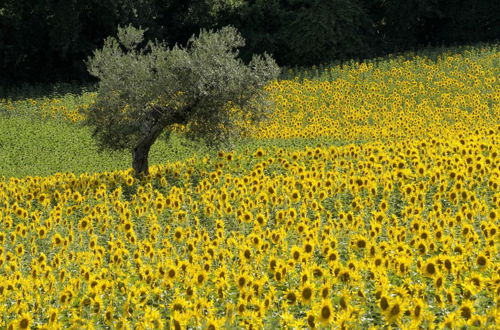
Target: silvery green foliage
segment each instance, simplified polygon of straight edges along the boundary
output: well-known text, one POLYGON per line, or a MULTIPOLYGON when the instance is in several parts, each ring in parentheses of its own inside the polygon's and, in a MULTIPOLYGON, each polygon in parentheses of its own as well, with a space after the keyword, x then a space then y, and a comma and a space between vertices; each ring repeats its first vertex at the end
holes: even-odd
MULTIPOLYGON (((201 140, 210 145, 219 145, 244 132, 247 125, 239 125, 243 122, 263 120, 271 109, 271 105, 267 100, 264 86, 279 75, 279 68, 271 57, 267 55, 253 57, 252 61, 246 66, 238 57, 238 48, 244 46, 244 40, 234 27, 225 27, 217 31, 201 31, 199 35, 191 38, 185 48, 177 45, 170 48, 159 42, 148 42, 142 48, 144 31, 130 26, 119 29, 118 39, 111 37, 105 40, 103 48, 95 51, 87 63, 88 71, 99 80, 96 104, 86 112, 86 124, 93 128, 94 134, 102 148, 118 149, 135 148, 144 141, 145 135, 156 134, 158 130, 169 130, 172 124, 184 124, 186 128, 186 136, 196 141, 201 140), (229 110, 235 106, 243 110, 237 112, 229 110)), ((153 143, 157 136, 153 136, 153 143)))
POLYGON ((134 50, 144 39, 144 33, 148 30, 137 29, 130 25, 126 27, 118 29, 118 39, 123 46, 129 51, 134 50))

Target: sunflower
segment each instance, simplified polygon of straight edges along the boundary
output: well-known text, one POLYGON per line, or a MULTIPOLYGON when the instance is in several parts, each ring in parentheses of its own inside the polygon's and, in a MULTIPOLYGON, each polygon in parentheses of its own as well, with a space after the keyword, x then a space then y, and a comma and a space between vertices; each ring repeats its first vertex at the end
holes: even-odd
POLYGON ((235 278, 237 286, 241 290, 246 287, 246 286, 250 281, 249 277, 245 273, 241 273, 243 274, 240 274, 235 278))
POLYGON ((482 268, 487 266, 488 265, 488 261, 487 257, 483 254, 482 253, 478 255, 476 259, 476 264, 480 267, 482 268))
POLYGON ((439 290, 443 288, 445 281, 445 277, 442 275, 440 274, 436 276, 434 280, 434 287, 437 289, 435 290, 439 290))
POLYGON ((341 309, 345 311, 347 311, 349 306, 350 296, 348 290, 344 289, 341 293, 339 298, 338 303, 341 309))
POLYGON ((194 276, 195 281, 196 285, 201 286, 204 284, 207 279, 207 274, 205 274, 204 270, 199 270, 194 276))
POLYGON ((396 298, 391 298, 391 301, 388 301, 387 308, 384 310, 383 315, 388 324, 392 324, 394 323, 398 324, 400 323, 406 309, 404 302, 400 299, 402 298, 394 297, 396 298))
POLYGON ((247 310, 247 304, 246 300, 243 299, 243 297, 240 297, 237 302, 235 306, 237 311, 239 315, 243 316, 247 310))
POLYGON ((104 319, 106 324, 108 325, 112 325, 112 322, 114 318, 114 310, 112 306, 108 306, 104 314, 104 319))
POLYGON ((17 322, 17 328, 20 329, 30 329, 33 322, 32 316, 28 313, 22 313, 20 317, 17 322))
POLYGON ((446 272, 450 273, 453 269, 453 259, 449 258, 451 257, 446 257, 443 259, 443 263, 445 271, 446 272))
POLYGON ((289 305, 292 305, 296 303, 297 301, 297 294, 295 290, 291 289, 287 291, 286 290, 284 297, 289 305))
POLYGON ((312 329, 314 329, 316 326, 316 316, 314 312, 310 311, 306 314, 306 321, 308 326, 312 329))
POLYGON ((330 286, 328 283, 324 283, 319 289, 319 294, 322 299, 327 299, 329 297, 330 293, 331 284, 330 286))
POLYGON ((353 277, 355 273, 351 273, 350 269, 346 268, 345 268, 338 273, 338 277, 341 282, 347 283, 353 280, 354 277, 353 277))
POLYGON ((143 318, 146 322, 146 324, 152 328, 156 329, 160 329, 164 328, 164 323, 160 313, 158 310, 150 306, 146 306, 145 311, 143 318))
POLYGON ((92 311, 97 314, 99 314, 102 310, 104 303, 102 299, 98 296, 97 296, 92 299, 92 311))
POLYGON ((264 214, 260 213, 258 213, 255 219, 254 224, 257 226, 262 226, 262 227, 266 225, 267 221, 267 219, 264 214))
POLYGON ((382 212, 386 212, 388 210, 389 202, 386 200, 382 200, 379 204, 379 210, 382 212))
POLYGON ((457 311, 449 313, 450 314, 446 315, 444 319, 440 325, 442 328, 453 329, 457 328, 457 312, 459 312, 458 309, 457 311))
POLYGON ((242 250, 240 250, 239 255, 240 260, 244 261, 244 262, 248 263, 252 260, 253 256, 252 249, 249 247, 247 247, 242 250))
POLYGON ((291 328, 292 328, 291 324, 292 325, 295 319, 293 314, 285 310, 286 311, 281 312, 280 319, 281 317, 281 327, 286 329, 291 328))
POLYGON ((298 203, 299 199, 300 201, 301 196, 300 192, 296 189, 291 192, 290 197, 293 203, 298 203))
POLYGON ((244 211, 239 218, 239 221, 242 223, 249 223, 253 222, 253 215, 252 213, 248 211, 244 211))
POLYGON ((298 246, 293 245, 290 251, 291 256, 295 261, 299 261, 299 260, 301 256, 302 249, 298 246))
POLYGON ((81 219, 78 224, 78 229, 84 231, 82 230, 87 230, 90 226, 91 228, 91 223, 87 217, 85 217, 81 219))
POLYGON ((271 255, 271 257, 270 257, 268 262, 269 268, 271 271, 275 271, 277 266, 278 266, 278 261, 276 257, 271 255))
POLYGON ((464 300, 458 311, 459 311, 459 314, 463 319, 468 320, 473 316, 474 312, 473 302, 471 301, 464 300))
POLYGON ((60 235, 61 234, 57 233, 52 237, 52 244, 56 246, 61 246, 63 244, 64 240, 60 235))
POLYGON ((286 269, 285 266, 281 266, 274 274, 274 277, 276 281, 280 282, 284 280, 285 278, 286 269))
POLYGON ((455 305, 455 295, 452 290, 445 290, 444 293, 445 301, 446 305, 451 306, 455 305))
POLYGON ((49 322, 50 324, 55 323, 58 321, 59 311, 57 308, 52 307, 50 308, 49 308, 47 313, 48 315, 49 322))
POLYGON ((166 203, 164 199, 162 198, 157 198, 154 205, 155 205, 155 209, 160 213, 166 208, 166 203))
POLYGON ((177 242, 181 241, 184 235, 183 229, 181 227, 177 227, 174 232, 173 236, 175 241, 177 241, 177 242))
POLYGON ((315 289, 314 285, 306 282, 307 283, 303 283, 299 290, 300 296, 299 294, 300 300, 303 304, 310 304, 312 300, 314 297, 315 289))
POLYGON ((260 147, 254 152, 254 157, 261 157, 265 155, 265 154, 264 150, 260 147))
POLYGON ((125 182, 127 186, 132 186, 134 183, 134 178, 132 176, 128 176, 125 178, 125 182))
POLYGON ((429 260, 423 264, 423 274, 428 277, 435 278, 439 276, 440 274, 440 272, 438 270, 437 265, 434 261, 430 260, 429 260))
POLYGON ((317 314, 317 319, 322 325, 327 326, 332 324, 333 320, 333 307, 331 301, 328 299, 324 299, 316 306, 315 310, 317 314))
POLYGON ((425 308, 426 305, 422 299, 419 298, 415 300, 414 299, 412 308, 410 310, 412 320, 417 323, 421 321, 422 320, 425 308))
POLYGON ((313 254, 314 250, 314 246, 312 242, 308 241, 307 241, 303 244, 302 249, 303 254, 305 254, 309 256, 313 254))
POLYGON ((18 244, 15 249, 16 255, 20 257, 23 256, 25 251, 24 250, 24 245, 22 244, 18 244))
POLYGON ((327 256, 327 260, 329 263, 333 263, 337 262, 337 261, 339 258, 338 253, 334 251, 330 251, 327 256))
POLYGON ((486 324, 488 321, 488 317, 485 315, 473 315, 472 318, 467 321, 467 325, 477 328, 480 328, 486 326, 486 324))
POLYGON ((184 313, 189 306, 190 308, 190 304, 189 301, 184 298, 176 291, 176 295, 174 295, 175 298, 173 299, 169 305, 169 309, 175 313, 177 312, 180 313, 184 313))
POLYGON ((360 235, 356 235, 350 242, 351 247, 357 250, 362 250, 368 247, 368 242, 366 238, 360 235))
POLYGON ((210 317, 204 321, 205 325, 204 329, 208 330, 212 330, 223 329, 226 320, 224 318, 220 318, 210 317))
POLYGON ((388 310, 389 306, 389 299, 384 295, 380 297, 379 305, 383 313, 384 313, 388 310))

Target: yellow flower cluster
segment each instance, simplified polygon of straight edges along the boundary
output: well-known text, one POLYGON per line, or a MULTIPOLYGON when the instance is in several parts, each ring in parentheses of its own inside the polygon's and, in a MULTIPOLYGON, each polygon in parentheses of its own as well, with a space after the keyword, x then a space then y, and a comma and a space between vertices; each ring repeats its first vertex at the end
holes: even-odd
POLYGON ((479 128, 492 127, 498 123, 500 116, 500 51, 484 53, 479 55, 472 51, 468 51, 461 54, 444 56, 434 62, 424 57, 416 57, 410 61, 399 58, 382 62, 370 62, 348 66, 344 68, 336 67, 332 68, 332 73, 337 79, 330 81, 309 80, 301 81, 297 80, 277 81, 267 87, 277 107, 270 120, 257 127, 253 135, 261 138, 328 137, 348 141, 387 140, 403 138, 447 136, 474 131, 479 128))
POLYGON ((418 139, 385 144, 378 142, 337 147, 318 147, 295 151, 283 149, 258 149, 255 154, 219 153, 217 158, 154 166, 145 182, 136 182, 128 171, 76 175, 67 173, 46 177, 8 178, 0 181, 0 327, 10 329, 35 327, 40 329, 112 327, 145 329, 197 327, 211 329, 228 327, 263 328, 293 327, 297 328, 338 327, 347 328, 392 325, 415 328, 473 326, 481 328, 498 328, 500 296, 500 155, 500 128, 497 124, 491 131, 449 138, 418 139))

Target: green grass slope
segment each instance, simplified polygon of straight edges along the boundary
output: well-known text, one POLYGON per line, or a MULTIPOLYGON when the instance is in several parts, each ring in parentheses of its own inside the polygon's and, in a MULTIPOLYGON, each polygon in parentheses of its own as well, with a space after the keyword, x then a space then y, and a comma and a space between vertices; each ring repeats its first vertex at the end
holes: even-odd
MULTIPOLYGON (((92 138, 90 130, 86 127, 57 120, 42 120, 37 118, 25 116, 12 116, 8 117, 0 115, 0 176, 10 177, 39 176, 49 175, 59 172, 73 172, 77 174, 85 172, 97 172, 109 170, 126 169, 130 167, 131 159, 130 152, 126 151, 114 152, 107 151, 99 152, 95 142, 92 138)), ((174 141, 167 144, 163 139, 154 144, 150 154, 150 163, 152 164, 164 162, 168 160, 180 160, 186 158, 195 151, 174 141)))

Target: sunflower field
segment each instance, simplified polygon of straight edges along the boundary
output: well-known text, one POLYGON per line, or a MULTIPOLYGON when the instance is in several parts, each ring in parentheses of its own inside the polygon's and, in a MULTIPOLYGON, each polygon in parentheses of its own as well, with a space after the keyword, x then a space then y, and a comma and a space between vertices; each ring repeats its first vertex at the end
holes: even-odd
MULTIPOLYGON (((424 56, 401 57, 325 69, 316 78, 275 81, 267 87, 277 107, 268 122, 252 128, 251 139, 262 146, 253 150, 243 147, 213 155, 197 154, 183 161, 170 161, 150 167, 150 175, 140 182, 133 178, 131 169, 77 174, 69 171, 48 176, 0 177, 0 328, 13 329, 114 329, 325 328, 342 329, 365 328, 499 328, 500 308, 500 49, 494 47, 444 54, 433 61, 424 56), (310 142, 306 147, 295 145, 300 138, 310 142), (284 147, 264 142, 279 139, 284 147)), ((91 92, 66 104, 59 99, 1 100, 1 111, 12 114, 21 109, 33 116, 59 117, 76 126, 81 118, 78 109, 92 102, 91 92)))

